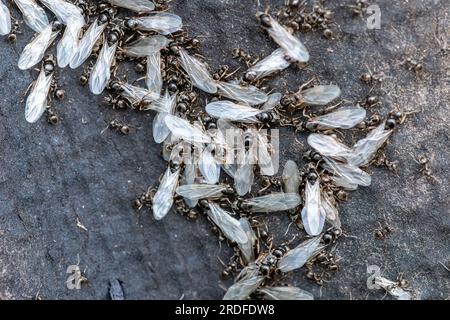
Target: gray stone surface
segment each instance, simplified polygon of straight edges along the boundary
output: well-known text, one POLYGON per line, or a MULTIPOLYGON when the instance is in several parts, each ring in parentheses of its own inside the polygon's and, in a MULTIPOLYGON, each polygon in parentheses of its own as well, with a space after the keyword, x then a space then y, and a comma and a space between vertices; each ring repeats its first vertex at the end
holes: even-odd
MULTIPOLYGON (((63 122, 51 127, 43 120, 31 126, 24 121, 24 92, 36 75, 35 71, 21 72, 16 66, 19 54, 32 35, 26 29, 13 47, 1 39, 0 48, 0 299, 25 299, 37 296, 46 299, 107 299, 109 278, 121 279, 127 299, 220 299, 231 281, 220 281, 221 266, 216 256, 226 259, 233 252, 226 245, 218 243, 205 218, 193 222, 173 212, 161 222, 156 222, 148 211, 135 212, 130 206, 134 196, 149 185, 154 185, 166 166, 151 135, 152 114, 113 110, 97 106, 100 100, 77 83, 80 70, 59 72, 59 82, 67 91, 67 99, 55 107, 63 122), (77 263, 79 254, 81 270, 85 268, 89 283, 80 290, 68 290, 65 285, 67 266, 77 263), (131 135, 123 136, 111 130, 102 131, 113 117, 124 120, 137 128, 131 135), (77 218, 87 228, 87 232, 77 227, 77 218)), ((449 299, 449 272, 439 263, 450 264, 449 237, 450 218, 449 205, 449 107, 450 51, 442 50, 450 39, 450 3, 446 0, 418 0, 398 2, 379 0, 382 13, 382 30, 368 30, 362 18, 352 19, 349 7, 352 1, 327 1, 335 13, 335 40, 326 40, 317 32, 301 35, 312 56, 310 67, 302 72, 291 68, 271 83, 274 87, 293 89, 315 75, 324 83, 332 82, 341 85, 344 99, 355 101, 368 94, 369 88, 358 80, 367 65, 386 74, 386 80, 378 91, 383 97, 383 106, 378 108, 383 115, 395 106, 407 110, 423 110, 413 116, 395 133, 386 149, 388 157, 399 162, 398 175, 382 168, 371 168, 373 184, 350 194, 350 200, 340 207, 344 232, 349 236, 338 240, 336 254, 341 257, 340 269, 323 288, 309 282, 302 271, 295 272, 289 280, 323 299, 382 299, 383 292, 366 289, 366 266, 373 263, 382 267, 384 276, 394 280, 402 272, 418 297, 424 299, 449 299), (438 181, 430 181, 419 173, 420 166, 412 159, 419 154, 433 155, 432 170, 438 181), (423 61, 426 69, 420 77, 400 66, 401 62, 408 54, 423 61), (375 240, 373 231, 386 220, 395 230, 384 240, 375 240)), ((277 47, 261 30, 255 17, 256 1, 179 0, 171 2, 171 10, 182 16, 190 32, 203 40, 202 52, 215 70, 223 63, 233 64, 230 51, 237 45, 253 54, 266 55, 277 47)), ((301 154, 306 150, 304 134, 297 134, 300 143, 295 142, 293 131, 282 129, 282 162, 291 158, 302 165, 301 154)), ((280 243, 290 220, 283 214, 270 216, 270 231, 277 235, 275 241, 280 243)), ((267 1, 274 9, 284 1, 267 1)))

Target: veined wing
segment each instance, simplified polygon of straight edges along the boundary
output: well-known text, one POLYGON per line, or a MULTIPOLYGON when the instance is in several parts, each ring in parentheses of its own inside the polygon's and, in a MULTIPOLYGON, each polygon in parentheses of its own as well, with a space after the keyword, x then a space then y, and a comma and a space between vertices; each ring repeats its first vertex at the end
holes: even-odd
POLYGON ((281 47, 273 52, 271 54, 248 69, 246 74, 254 76, 255 80, 265 77, 269 76, 275 72, 283 70, 289 67, 290 63, 285 59, 286 53, 281 47))
POLYGON ((314 300, 313 295, 307 291, 301 289, 297 287, 288 287, 283 286, 279 287, 271 287, 269 288, 265 287, 257 291, 264 294, 264 298, 268 300, 314 300))
POLYGON ((274 148, 272 148, 267 139, 267 136, 262 134, 257 133, 257 160, 260 170, 261 175, 272 176, 278 171, 278 167, 275 162, 270 152, 275 152, 274 148))
POLYGON ((171 41, 165 37, 161 35, 157 35, 148 37, 143 37, 129 44, 122 49, 128 56, 135 57, 145 57, 149 54, 153 53, 158 52, 165 47, 171 41))
POLYGON ((329 103, 340 96, 341 92, 340 88, 336 85, 319 85, 302 91, 303 100, 307 105, 314 106, 321 106, 325 105, 329 103))
POLYGON ((235 242, 241 244, 247 243, 248 239, 246 234, 238 220, 233 217, 226 211, 216 204, 209 201, 209 210, 207 210, 207 214, 220 229, 223 233, 231 242, 235 242))
POLYGON ((156 143, 161 143, 168 137, 170 133, 169 129, 165 123, 165 116, 168 114, 173 114, 176 106, 176 94, 171 97, 166 89, 165 95, 160 98, 154 102, 154 105, 159 105, 158 109, 159 108, 166 110, 165 112, 158 112, 155 117, 153 121, 153 137, 156 143))
POLYGON ((264 279, 264 276, 255 275, 250 277, 245 278, 237 282, 230 287, 223 298, 223 300, 243 300, 247 299, 249 295, 255 291, 262 283, 264 279))
POLYGON ((24 49, 21 54, 19 58, 18 65, 19 69, 24 70, 31 68, 42 60, 44 56, 47 49, 54 40, 58 33, 52 31, 52 25, 48 25, 45 29, 34 38, 24 49))
POLYGON ((293 249, 288 251, 278 262, 278 269, 283 272, 288 272, 300 268, 315 254, 318 247, 320 243, 320 237, 315 237, 305 241, 293 249))
POLYGON ((346 146, 335 139, 331 136, 322 134, 313 133, 308 136, 307 141, 310 146, 323 156, 331 157, 340 160, 345 160, 349 157, 351 153, 351 149, 346 146))
POLYGON ((267 195, 254 198, 242 201, 243 203, 250 211, 255 212, 271 212, 282 211, 296 208, 300 204, 301 198, 297 193, 272 193, 267 195))
POLYGON ((254 86, 250 86, 244 87, 238 84, 229 83, 225 82, 218 82, 218 90, 219 88, 218 94, 227 98, 250 105, 257 105, 265 103, 269 99, 266 93, 260 90, 254 86))
POLYGON ((326 170, 340 178, 342 182, 352 185, 356 185, 369 186, 371 183, 371 176, 367 173, 357 167, 350 164, 341 163, 333 160, 333 159, 327 157, 323 157, 325 162, 323 166, 326 170))
POLYGON ((163 12, 159 12, 147 16, 131 18, 128 23, 138 30, 149 31, 155 31, 161 34, 166 35, 173 33, 181 29, 183 25, 182 20, 179 16, 171 13, 163 12))
POLYGON ((257 239, 256 235, 251 226, 247 218, 242 218, 238 220, 240 224, 242 229, 243 229, 247 236, 248 241, 245 243, 238 243, 238 245, 241 251, 243 258, 247 264, 253 262, 255 259, 255 254, 254 252, 257 239))
POLYGON ((14 0, 17 6, 22 13, 25 23, 32 29, 36 32, 40 32, 49 25, 49 22, 44 9, 39 6, 34 0, 14 0))
POLYGON ((274 109, 280 102, 282 96, 281 93, 276 92, 269 95, 267 100, 262 106, 260 109, 264 111, 270 111, 274 109))
POLYGON ((322 191, 321 194, 321 202, 320 200, 321 209, 324 213, 323 214, 326 218, 327 221, 334 227, 338 229, 342 228, 341 227, 341 222, 339 217, 339 213, 335 205, 335 203, 334 199, 325 192, 322 191))
POLYGON ((251 156, 249 153, 245 153, 241 163, 238 164, 238 167, 234 176, 234 186, 236 191, 238 195, 243 196, 249 192, 250 192, 254 180, 254 176, 253 165, 251 160, 251 156))
POLYGON ((251 122, 255 122, 250 118, 252 117, 263 112, 264 111, 248 106, 244 105, 236 104, 230 101, 215 101, 217 102, 212 102, 206 105, 205 109, 208 114, 213 117, 232 121, 251 122))
POLYGON ((67 25, 63 35, 57 46, 57 63, 60 68, 65 68, 71 61, 74 57, 78 50, 79 39, 83 25, 76 22, 74 22, 67 25))
POLYGON ((115 53, 117 48, 117 43, 112 45, 111 48, 108 44, 107 41, 103 41, 103 46, 98 57, 96 62, 92 70, 89 80, 89 85, 90 89, 93 94, 98 95, 102 93, 111 77, 111 68, 114 58, 115 53))
POLYGON ((149 91, 153 92, 159 96, 162 89, 163 82, 162 78, 161 69, 161 56, 159 51, 152 53, 147 54, 147 66, 146 77, 145 82, 146 80, 146 85, 149 91))
POLYGON ((185 50, 180 48, 179 51, 181 64, 183 68, 186 72, 191 80, 194 86, 208 93, 212 94, 217 92, 218 88, 216 82, 214 81, 205 64, 201 62, 197 59, 189 55, 185 50))
POLYGON ((390 280, 380 276, 374 278, 374 283, 382 288, 395 298, 399 300, 410 300, 412 299, 411 294, 400 287, 398 285, 396 282, 390 280))
POLYGON ((309 59, 309 55, 308 51, 301 41, 296 37, 290 33, 283 27, 274 19, 272 17, 268 16, 270 23, 270 27, 265 27, 269 34, 272 38, 280 47, 284 49, 287 55, 294 60, 301 62, 307 62, 309 59))
POLYGON ((363 121, 366 115, 366 110, 358 106, 347 106, 341 108, 336 111, 317 117, 308 120, 307 125, 308 129, 310 127, 316 128, 320 130, 329 129, 339 128, 344 129, 348 129, 352 128, 358 124, 363 121))
POLYGON ((73 69, 77 68, 83 64, 89 57, 95 44, 96 44, 104 30, 107 24, 98 25, 98 20, 96 19, 89 27, 79 42, 78 48, 75 54, 70 63, 70 67, 73 69))
POLYGON ((176 189, 176 193, 181 196, 192 200, 209 199, 217 199, 223 196, 223 191, 227 190, 227 186, 222 185, 196 184, 188 184, 180 186, 176 189))
POLYGON ((154 110, 158 112, 167 112, 166 106, 157 102, 160 95, 152 92, 144 88, 135 86, 128 83, 121 83, 120 85, 121 93, 120 93, 123 97, 127 99, 133 104, 139 104, 144 101, 147 102, 154 102, 150 106, 149 104, 148 109, 154 110))
POLYGON ((166 171, 160 183, 160 185, 153 199, 153 203, 152 207, 155 220, 160 220, 166 216, 172 206, 174 201, 173 197, 175 189, 177 185, 180 171, 179 169, 172 173, 170 166, 166 171))
POLYGON ((204 131, 190 124, 187 120, 171 115, 166 115, 165 120, 166 124, 172 133, 173 135, 177 136, 190 143, 210 143, 211 139, 204 131))
POLYGON ((318 178, 312 186, 309 181, 306 182, 305 191, 305 203, 304 207, 301 212, 302 221, 306 232, 310 235, 314 236, 319 235, 322 231, 324 225, 325 219, 325 212, 321 208, 321 204, 320 183, 318 178))
POLYGON ((348 160, 349 163, 357 167, 365 165, 369 163, 375 156, 378 150, 386 141, 394 130, 385 130, 385 123, 383 122, 369 133, 366 138, 359 140, 353 147, 351 151, 352 153, 348 160))
POLYGON ((49 10, 53 12, 59 21, 64 24, 67 25, 74 23, 84 26, 85 21, 82 10, 77 6, 73 4, 66 1, 60 0, 40 0, 40 2, 46 6, 49 10))
POLYGON ((7 6, 3 4, 4 3, 0 0, 0 35, 5 35, 10 33, 11 31, 11 17, 10 12, 7 6))
POLYGON ((51 85, 53 74, 47 76, 43 68, 40 73, 38 78, 34 84, 28 97, 27 96, 25 111, 25 118, 27 122, 31 123, 35 123, 42 115, 46 111, 48 93, 51 85))
POLYGON ((284 192, 289 193, 297 193, 299 192, 300 180, 300 176, 298 168, 295 162, 291 160, 288 160, 285 165, 282 175, 283 184, 283 188, 284 192))
POLYGON ((109 3, 116 6, 131 10, 140 13, 148 13, 154 10, 156 8, 155 7, 154 3, 149 0, 108 0, 109 3))
POLYGON ((205 148, 202 152, 199 159, 199 169, 204 179, 207 184, 214 184, 218 183, 220 176, 220 164, 216 160, 211 152, 210 148, 205 148))

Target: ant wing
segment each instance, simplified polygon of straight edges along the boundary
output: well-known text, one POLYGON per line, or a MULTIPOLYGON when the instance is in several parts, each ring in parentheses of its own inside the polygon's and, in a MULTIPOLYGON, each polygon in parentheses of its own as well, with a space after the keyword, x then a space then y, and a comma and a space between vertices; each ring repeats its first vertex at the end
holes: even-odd
POLYGON ((307 141, 310 146, 323 156, 330 157, 340 160, 344 160, 351 156, 351 149, 349 148, 332 137, 328 135, 313 133, 308 136, 307 141))
POLYGON ((147 16, 137 17, 130 19, 129 22, 136 25, 135 29, 146 31, 155 31, 161 34, 166 35, 173 33, 181 29, 183 25, 181 17, 177 15, 171 13, 163 12, 158 12, 147 16))
POLYGON ((148 13, 154 10, 156 8, 155 7, 154 3, 148 0, 108 0, 109 3, 115 6, 121 7, 130 10, 140 13, 148 13))
MULTIPOLYGON (((195 183, 197 176, 197 165, 193 160, 185 162, 185 165, 183 175, 183 184, 186 185, 191 185, 195 183)), ((191 208, 193 208, 197 205, 198 201, 198 200, 191 199, 187 197, 184 197, 184 200, 187 205, 191 208)), ((178 190, 179 186, 176 190, 178 194, 178 190)))
POLYGON ((397 299, 400 300, 411 300, 412 298, 410 293, 406 291, 399 287, 397 283, 395 282, 380 276, 374 278, 374 283, 379 286, 385 290, 391 295, 397 299))
POLYGON ((158 107, 166 111, 164 112, 158 112, 155 117, 153 121, 153 137, 156 143, 162 143, 168 137, 170 133, 169 129, 165 123, 165 117, 168 113, 173 114, 176 106, 176 95, 170 96, 167 90, 164 96, 160 97, 159 99, 154 102, 154 105, 158 105, 158 107))
POLYGON ((197 143, 211 143, 211 138, 201 129, 195 126, 190 124, 187 120, 168 114, 165 118, 166 125, 169 128, 173 135, 177 136, 186 141, 192 144, 197 143))
POLYGON ((0 35, 6 35, 10 33, 12 28, 10 11, 9 10, 7 6, 3 4, 1 0, 0 1, 0 35))
POLYGON ((286 53, 281 47, 273 52, 268 56, 262 60, 258 62, 247 70, 246 74, 253 74, 256 80, 266 77, 277 71, 281 71, 289 67, 290 63, 285 59, 286 53))
POLYGON ((93 94, 98 95, 102 93, 111 77, 111 68, 114 58, 115 53, 117 48, 117 43, 110 47, 107 42, 108 41, 103 41, 103 46, 98 57, 96 62, 92 70, 89 80, 89 85, 90 89, 93 94))
POLYGON ((215 199, 219 198, 224 195, 222 192, 226 190, 226 187, 222 185, 197 184, 196 184, 188 184, 180 186, 176 189, 176 193, 184 198, 192 200, 209 199, 215 199))
POLYGON ((79 37, 83 27, 84 23, 80 24, 74 22, 67 25, 63 35, 57 46, 57 63, 60 68, 65 68, 71 61, 74 57, 78 50, 79 41, 79 37))
POLYGON ((313 106, 323 106, 329 103, 340 96, 341 92, 340 88, 336 85, 319 85, 305 90, 301 93, 303 97, 304 102, 308 105, 313 106))
POLYGON ((78 48, 75 54, 70 63, 70 68, 75 69, 82 65, 89 57, 95 44, 96 44, 104 30, 107 24, 98 25, 97 18, 89 27, 79 42, 78 48))
POLYGON ((207 214, 211 219, 220 229, 223 233, 231 242, 235 242, 239 244, 246 244, 249 240, 246 233, 243 229, 241 225, 238 220, 231 216, 231 214, 226 211, 216 204, 209 201, 209 210, 207 210, 207 214))
POLYGON ((232 121, 245 122, 259 122, 254 116, 261 113, 262 111, 258 109, 249 106, 236 104, 230 101, 218 101, 207 104, 205 109, 208 114, 213 117, 232 121))
POLYGON ((249 153, 245 153, 241 163, 239 164, 235 174, 234 175, 234 186, 236 191, 238 195, 243 196, 249 192, 250 192, 254 180, 254 176, 253 165, 251 161, 251 157, 249 153))
POLYGON ((25 47, 22 52, 19 58, 18 65, 19 69, 23 70, 30 69, 42 60, 45 54, 45 52, 50 45, 55 39, 58 33, 52 31, 52 25, 50 24, 29 43, 25 47))
POLYGON ((255 259, 255 255, 254 250, 257 239, 257 238, 247 218, 242 218, 238 220, 240 224, 242 229, 243 229, 247 236, 248 241, 245 243, 238 243, 239 249, 240 249, 244 259, 246 263, 250 263, 254 261, 255 259))
POLYGON ((323 211, 323 215, 325 216, 327 221, 334 227, 338 229, 342 228, 341 227, 341 222, 339 217, 339 213, 335 205, 335 203, 334 199, 325 192, 321 192, 321 198, 320 203, 321 207, 321 211, 323 211))
POLYGON ((320 183, 318 178, 312 186, 309 181, 306 182, 305 189, 305 204, 301 212, 302 221, 306 232, 310 235, 315 236, 320 234, 323 228, 325 220, 325 215, 323 210, 321 210, 321 206, 320 183))
POLYGON ((218 183, 220 176, 220 164, 217 162, 209 148, 205 148, 202 152, 199 159, 199 169, 204 179, 207 184, 214 184, 218 183))
POLYGON ((157 102, 159 95, 148 90, 147 89, 135 86, 128 83, 121 83, 120 87, 121 92, 120 93, 123 97, 129 100, 132 104, 136 105, 142 102, 155 102, 151 105, 147 108, 159 112, 167 112, 164 105, 157 102))
POLYGON ((352 150, 352 154, 348 161, 351 164, 355 166, 362 166, 368 164, 375 156, 378 150, 386 141, 394 130, 385 130, 385 123, 383 122, 369 133, 366 138, 360 140, 353 146, 352 150))
POLYGON ((173 197, 178 181, 180 170, 179 169, 172 173, 170 166, 166 171, 160 183, 160 185, 153 199, 153 203, 152 207, 155 220, 160 220, 166 216, 172 206, 174 201, 173 197))
POLYGON ((282 287, 277 287, 263 288, 258 290, 258 292, 264 294, 264 298, 268 300, 314 300, 313 295, 309 292, 301 289, 297 287, 288 287, 280 286, 282 287))
POLYGON ((270 194, 250 199, 244 201, 244 204, 249 207, 249 210, 253 212, 271 212, 282 211, 286 210, 293 209, 299 205, 301 201, 301 197, 296 193, 272 193, 270 194))
POLYGON ((320 243, 320 237, 314 237, 303 242, 293 249, 288 251, 278 262, 278 269, 283 272, 288 272, 300 268, 316 253, 320 243))
POLYGON ((264 276, 252 275, 254 276, 247 277, 237 282, 230 287, 227 291, 222 300, 244 300, 259 287, 265 278, 264 276))
POLYGON ((40 0, 40 2, 46 6, 49 10, 53 12, 59 21, 65 25, 77 24, 84 26, 85 21, 82 10, 77 6, 73 4, 66 1, 60 0, 40 0))
POLYGON ((275 152, 275 151, 271 146, 267 140, 267 135, 262 135, 257 133, 257 158, 258 164, 260 168, 260 174, 268 176, 273 176, 278 171, 278 167, 275 162, 272 158, 270 151, 275 152))
POLYGON ((254 86, 249 86, 245 87, 240 85, 226 82, 218 82, 218 94, 220 95, 239 102, 242 102, 248 105, 258 105, 262 104, 266 102, 268 98, 267 94, 260 90, 254 86))
POLYGON ((309 59, 309 54, 307 49, 299 39, 290 33, 275 20, 270 16, 270 27, 265 27, 265 28, 274 41, 282 48, 283 48, 288 56, 294 60, 301 62, 307 62, 309 59))
POLYGON ((32 123, 36 122, 42 115, 45 112, 47 104, 47 98, 50 88, 52 80, 53 74, 46 76, 44 68, 40 73, 38 78, 34 84, 28 97, 27 97, 25 109, 25 117, 27 122, 32 123))
POLYGON ((283 184, 283 188, 284 192, 289 193, 298 193, 300 184, 300 176, 298 168, 295 162, 291 160, 288 160, 285 165, 284 168, 282 175, 283 184))
POLYGON ((205 64, 201 62, 197 59, 189 55, 184 49, 180 48, 179 51, 181 65, 188 75, 194 86, 206 92, 211 94, 216 93, 218 89, 216 83, 209 72, 205 64))
POLYGON ((348 129, 352 128, 358 124, 363 121, 366 115, 366 110, 358 106, 347 106, 339 109, 338 110, 312 119, 307 122, 307 126, 310 124, 317 127, 319 130, 340 128, 343 129, 348 129))
POLYGON ((40 32, 48 26, 49 22, 44 9, 39 6, 34 0, 13 0, 21 12, 23 16, 24 21, 30 28, 36 32, 40 32))
POLYGON ((143 37, 127 45, 123 50, 128 56, 135 57, 146 57, 148 54, 158 52, 165 47, 171 41, 165 37, 161 35, 157 35, 148 37, 143 37))
POLYGON ((162 78, 161 69, 161 56, 159 51, 151 53, 147 54, 147 63, 146 78, 145 80, 148 90, 158 95, 159 96, 162 89, 163 82, 162 78))
POLYGON ((337 162, 332 159, 327 157, 323 157, 325 162, 323 165, 324 169, 325 169, 340 179, 333 179, 338 186, 346 187, 346 185, 355 186, 359 185, 364 186, 369 186, 371 183, 371 176, 367 173, 354 165, 337 162))
POLYGON ((276 92, 269 95, 267 100, 262 106, 260 109, 266 112, 269 111, 273 110, 280 102, 282 96, 281 93, 276 92))

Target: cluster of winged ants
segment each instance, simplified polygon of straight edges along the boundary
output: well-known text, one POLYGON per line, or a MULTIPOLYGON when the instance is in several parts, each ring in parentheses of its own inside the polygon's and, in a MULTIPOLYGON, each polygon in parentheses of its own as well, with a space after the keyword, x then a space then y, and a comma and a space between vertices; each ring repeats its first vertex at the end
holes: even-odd
MULTIPOLYGON (((267 299, 313 299, 312 294, 296 287, 275 285, 280 276, 306 265, 308 278, 319 281, 311 266, 316 261, 329 264, 331 270, 338 269, 331 255, 324 250, 341 234, 341 224, 337 207, 338 201, 345 200, 346 191, 371 184, 371 176, 364 170, 375 158, 394 130, 406 118, 402 112, 394 111, 377 124, 366 120, 366 110, 359 105, 333 106, 321 115, 307 116, 305 108, 329 105, 341 95, 338 85, 313 85, 311 80, 295 92, 279 93, 262 86, 264 80, 292 65, 300 66, 309 62, 310 54, 300 40, 268 13, 256 14, 262 27, 279 47, 265 58, 252 63, 241 78, 226 82, 233 74, 226 67, 213 75, 196 52, 200 41, 187 36, 180 16, 166 12, 166 3, 143 0, 115 0, 94 4, 85 1, 43 0, 12 0, 23 15, 24 22, 37 33, 20 55, 18 67, 24 71, 41 63, 40 75, 30 88, 25 107, 25 120, 33 124, 49 109, 50 93, 54 88, 54 74, 57 68, 79 68, 91 57, 93 61, 80 78, 93 94, 100 95, 106 88, 111 94, 104 99, 115 107, 157 111, 152 124, 154 140, 163 144, 163 157, 169 163, 157 190, 147 192, 135 201, 135 207, 151 206, 156 220, 164 219, 176 201, 183 202, 187 212, 204 212, 220 233, 236 251, 233 262, 224 272, 226 276, 240 269, 234 283, 226 292, 224 299, 262 298, 267 299), (269 140, 261 129, 277 125, 292 126, 298 131, 310 133, 307 140, 311 149, 306 155, 308 163, 301 171, 293 160, 286 161, 280 180, 274 177, 278 170, 278 148, 273 137, 269 140), (273 245, 270 237, 264 236, 251 214, 288 211, 290 216, 309 237, 293 249, 287 244, 273 245), (135 61, 136 70, 145 74, 145 86, 134 85, 115 76, 118 61, 135 61), (339 140, 335 130, 359 127, 364 124, 368 134, 350 147, 339 140), (256 180, 261 177, 267 184, 262 193, 277 188, 283 192, 272 192, 256 197, 248 197, 256 180), (197 114, 194 110, 200 94, 213 98, 197 114), (237 132, 244 142, 237 147, 227 139, 230 132, 237 132), (49 47, 58 39, 55 57, 46 54, 49 47), (135 17, 119 17, 119 9, 135 13, 135 17), (296 119, 286 114, 303 109, 304 115, 296 119), (57 18, 51 22, 48 18, 49 11, 57 18)), ((396 298, 409 299, 409 293, 398 284, 379 276, 374 282, 396 298)), ((0 1, 0 35, 11 35, 17 30, 6 5, 0 1)), ((125 134, 129 131, 116 121, 113 126, 125 134)), ((330 16, 327 10, 323 15, 330 16)))

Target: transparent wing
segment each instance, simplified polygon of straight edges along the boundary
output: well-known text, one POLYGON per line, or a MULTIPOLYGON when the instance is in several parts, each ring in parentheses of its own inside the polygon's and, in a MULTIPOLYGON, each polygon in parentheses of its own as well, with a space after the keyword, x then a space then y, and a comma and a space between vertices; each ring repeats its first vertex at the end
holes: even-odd
POLYGON ((113 5, 131 10, 140 13, 147 13, 152 11, 156 8, 155 7, 154 3, 149 0, 108 0, 109 3, 113 5))
POLYGON ((41 61, 43 58, 47 49, 54 40, 58 34, 52 31, 52 25, 48 25, 45 29, 34 38, 29 44, 25 46, 19 58, 18 65, 19 69, 24 70, 31 68, 41 61))
POLYGON ((85 25, 85 19, 84 19, 82 10, 77 6, 73 4, 66 1, 60 0, 40 0, 40 2, 46 6, 49 10, 53 12, 59 21, 64 24, 67 25, 74 23, 81 25, 85 25))
POLYGON ((202 152, 199 159, 199 169, 204 179, 207 184, 215 184, 219 181, 220 175, 220 164, 218 163, 209 149, 210 148, 205 148, 202 152))
POLYGON ((321 233, 324 225, 325 217, 324 212, 321 208, 321 204, 320 183, 318 178, 312 186, 309 181, 306 182, 305 191, 305 203, 304 207, 301 212, 302 221, 306 232, 310 235, 315 236, 321 233))
POLYGON ((89 80, 89 88, 93 94, 98 95, 102 93, 111 77, 111 68, 114 58, 115 53, 117 48, 117 43, 110 47, 107 42, 108 41, 103 41, 103 46, 98 57, 96 62, 92 70, 89 80))
POLYGON ((177 136, 188 142, 193 144, 196 143, 210 143, 211 139, 204 131, 192 125, 187 121, 178 117, 171 115, 167 115, 165 118, 166 125, 167 125, 173 135, 177 136))
POLYGON ((379 148, 381 148, 394 130, 385 130, 385 123, 383 122, 369 133, 366 138, 360 140, 354 145, 352 149, 352 153, 348 160, 349 163, 355 166, 362 166, 368 164, 375 156, 379 148))
POLYGON ((138 30, 149 31, 155 31, 161 34, 166 35, 170 34, 182 29, 183 24, 181 18, 177 15, 170 13, 163 12, 159 12, 147 16, 132 18, 129 21, 130 24, 134 24, 138 30))
POLYGON ((83 25, 76 23, 71 23, 67 25, 63 35, 57 46, 57 63, 60 68, 65 68, 71 62, 78 50, 79 39, 83 25))
POLYGON ((241 244, 248 242, 247 234, 242 228, 242 227, 238 220, 233 217, 226 211, 216 204, 209 201, 210 210, 207 210, 207 214, 220 229, 223 233, 231 242, 235 242, 241 244))
POLYGON ((257 160, 260 170, 261 175, 272 176, 275 174, 278 169, 273 160, 271 153, 270 153, 273 149, 269 143, 267 139, 267 135, 257 133, 257 145, 258 149, 257 156, 257 160))
POLYGON ((294 193, 272 193, 267 195, 254 198, 246 200, 244 200, 244 204, 248 207, 250 211, 255 212, 271 212, 282 211, 296 208, 300 204, 301 198, 298 194, 294 193))
POLYGON ((252 165, 250 157, 248 153, 244 155, 242 162, 239 165, 234 176, 234 186, 236 191, 238 195, 243 196, 252 190, 251 189, 254 179, 253 163, 252 165))
POLYGON ((176 106, 176 95, 170 96, 167 90, 164 95, 154 102, 155 106, 158 104, 161 109, 167 110, 167 112, 158 112, 155 117, 153 121, 153 137, 156 143, 161 143, 168 137, 170 133, 169 129, 165 123, 165 117, 168 113, 172 114, 176 106))
POLYGON ((344 129, 348 129, 352 128, 358 124, 363 121, 366 115, 366 110, 358 106, 347 106, 341 108, 336 111, 312 119, 307 122, 307 126, 316 126, 318 130, 338 128, 344 129))
POLYGON ((155 220, 160 220, 166 216, 172 206, 174 201, 173 198, 174 192, 177 185, 180 171, 179 169, 172 173, 170 167, 166 171, 160 183, 160 185, 154 197, 152 207, 155 220))
POLYGON ((120 85, 121 91, 121 95, 125 98, 129 100, 133 104, 139 104, 144 101, 149 102, 153 102, 153 104, 147 107, 150 109, 159 112, 167 112, 165 106, 157 102, 160 95, 152 92, 144 88, 139 87, 132 85, 128 83, 123 83, 120 85))
POLYGON ((226 190, 226 186, 220 185, 198 184, 188 184, 180 186, 176 189, 176 193, 181 196, 192 200, 209 199, 215 199, 219 198, 223 196, 222 192, 226 190))
POLYGON ((255 80, 265 77, 269 76, 275 72, 283 70, 290 66, 290 62, 285 59, 286 53, 281 47, 273 52, 268 56, 262 60, 258 62, 253 66, 246 71, 248 75, 252 74, 255 78, 255 80))
POLYGON ((287 55, 291 58, 299 62, 307 62, 309 59, 309 55, 308 51, 301 41, 289 32, 284 28, 274 19, 270 16, 270 27, 266 29, 272 38, 280 47, 284 49, 287 55))
POLYGON ((265 103, 267 101, 268 97, 266 93, 253 86, 249 86, 245 87, 238 84, 229 83, 225 82, 218 82, 218 90, 219 88, 218 94, 227 98, 250 105, 257 105, 265 103))
POLYGON ((300 176, 298 168, 295 162, 291 160, 288 160, 285 165, 282 175, 283 184, 283 188, 284 192, 289 193, 297 193, 299 192, 300 180, 300 176))
POLYGON ((306 90, 302 91, 303 99, 306 104, 312 106, 321 106, 325 105, 329 103, 340 96, 341 92, 340 88, 336 85, 319 85, 306 90))
POLYGON ((162 81, 161 66, 161 56, 159 51, 153 53, 149 53, 147 57, 147 64, 146 79, 145 79, 148 90, 155 93, 155 94, 159 95, 162 89, 163 79, 162 81))
POLYGON ((30 28, 39 33, 49 25, 49 22, 44 9, 39 6, 34 0, 14 0, 17 6, 22 13, 24 21, 30 28))
POLYGON ((350 185, 354 185, 369 186, 371 183, 371 176, 367 173, 357 167, 350 164, 341 163, 333 160, 333 159, 327 157, 323 157, 325 163, 323 163, 323 167, 328 171, 334 175, 338 177, 345 183, 350 185))
POLYGON ((185 50, 180 48, 179 52, 181 64, 184 70, 186 71, 194 86, 208 93, 212 94, 217 92, 218 88, 216 82, 214 81, 205 64, 201 62, 197 59, 189 55, 185 50))
POLYGON ((341 160, 345 160, 350 156, 351 152, 350 148, 349 148, 332 137, 328 135, 320 134, 313 133, 308 136, 307 141, 309 145, 319 153, 324 156, 331 157, 335 159, 341 160))
POLYGON ((250 118, 262 112, 261 110, 248 106, 244 105, 236 104, 230 101, 215 101, 217 102, 212 102, 206 105, 205 109, 207 113, 211 116, 215 118, 223 119, 232 121, 253 122, 250 118))
POLYGON ((314 300, 313 295, 307 291, 301 289, 297 287, 272 287, 268 288, 262 288, 257 291, 264 294, 264 298, 268 300, 314 300))
POLYGON ((323 215, 325 216, 327 221, 334 227, 338 229, 342 228, 341 227, 341 222, 339 217, 339 213, 335 205, 335 203, 334 199, 325 192, 321 191, 321 199, 320 203, 322 212, 323 210, 323 215))
POLYGON ((256 275, 251 277, 245 278, 237 282, 230 287, 223 298, 223 300, 244 300, 260 286, 265 277, 256 275))
MULTIPOLYGON (((184 185, 188 185, 195 184, 195 183, 197 176, 197 165, 194 159, 190 159, 189 161, 185 161, 185 165, 183 173, 183 183, 184 185)), ((192 208, 196 206, 199 200, 195 200, 184 197, 184 200, 188 207, 192 208)))
POLYGON ((268 97, 268 99, 263 105, 260 109, 264 111, 270 111, 274 109, 280 102, 282 95, 281 93, 276 92, 271 94, 268 97))
POLYGON ((161 35, 154 35, 156 36, 143 37, 129 44, 122 49, 128 56, 135 57, 146 57, 148 54, 158 52, 165 47, 171 41, 165 37, 161 35))
POLYGON ((278 262, 278 269, 283 272, 288 272, 300 268, 315 254, 318 247, 320 243, 320 237, 315 237, 305 241, 293 249, 288 251, 278 262))
POLYGON ((242 229, 243 229, 247 236, 248 241, 245 243, 238 243, 238 245, 240 249, 244 259, 247 264, 253 262, 255 259, 255 255, 254 250, 257 239, 256 235, 251 226, 247 218, 242 218, 238 220, 240 224, 242 229))
POLYGON ((6 35, 10 33, 11 31, 11 17, 9 9, 5 6, 1 0, 0 1, 0 35, 6 35))
POLYGON ((374 283, 382 288, 395 298, 399 300, 411 300, 412 298, 411 294, 400 287, 398 285, 396 282, 390 280, 380 276, 374 278, 374 283))
POLYGON ((107 24, 98 25, 97 18, 89 27, 79 42, 78 48, 70 63, 70 67, 73 69, 77 68, 83 64, 87 60, 91 54, 93 48, 99 39, 103 32, 107 24))
POLYGON ((27 97, 25 109, 25 118, 27 122, 31 123, 35 123, 42 115, 46 111, 48 93, 51 85, 53 75, 46 76, 45 72, 42 68, 38 78, 34 84, 28 97, 27 97))

